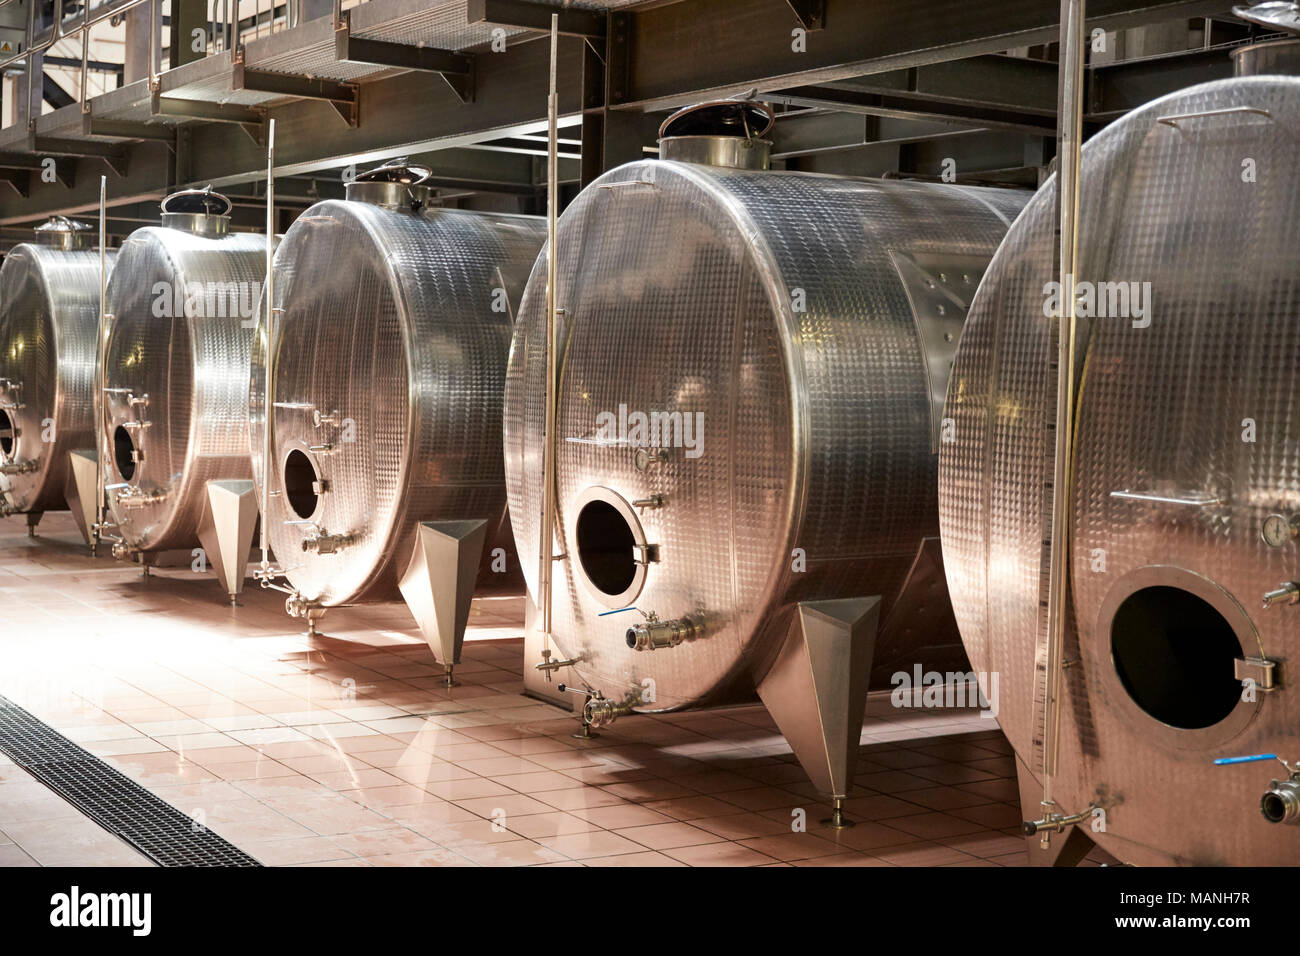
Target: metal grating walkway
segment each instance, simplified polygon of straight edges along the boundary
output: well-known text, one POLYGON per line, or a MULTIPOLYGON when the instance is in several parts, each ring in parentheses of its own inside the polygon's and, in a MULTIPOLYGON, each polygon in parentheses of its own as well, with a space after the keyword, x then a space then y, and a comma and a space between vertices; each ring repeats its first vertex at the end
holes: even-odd
POLYGON ((0 747, 16 764, 46 785, 103 828, 120 837, 160 866, 224 867, 260 866, 259 862, 89 752, 8 699, 0 695, 0 747))

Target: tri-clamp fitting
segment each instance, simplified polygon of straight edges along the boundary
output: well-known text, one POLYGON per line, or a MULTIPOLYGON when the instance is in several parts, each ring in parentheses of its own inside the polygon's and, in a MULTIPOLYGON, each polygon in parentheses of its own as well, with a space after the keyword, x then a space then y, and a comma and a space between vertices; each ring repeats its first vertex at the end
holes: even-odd
POLYGON ((628 647, 638 651, 662 649, 674 647, 686 641, 698 638, 702 633, 702 626, 685 617, 676 620, 660 621, 652 611, 644 622, 628 627, 625 633, 625 639, 628 647))
POLYGON ((137 485, 129 485, 117 494, 116 501, 119 506, 125 508, 139 508, 166 501, 167 491, 157 489, 150 491, 145 491, 137 485))
POLYGON ((0 465, 0 475, 9 476, 14 476, 36 472, 39 467, 39 462, 36 458, 35 459, 21 460, 0 465))
POLYGON ((328 533, 321 528, 317 527, 311 536, 303 539, 301 546, 302 552, 315 553, 323 555, 338 553, 355 542, 358 536, 354 533, 332 534, 328 533))

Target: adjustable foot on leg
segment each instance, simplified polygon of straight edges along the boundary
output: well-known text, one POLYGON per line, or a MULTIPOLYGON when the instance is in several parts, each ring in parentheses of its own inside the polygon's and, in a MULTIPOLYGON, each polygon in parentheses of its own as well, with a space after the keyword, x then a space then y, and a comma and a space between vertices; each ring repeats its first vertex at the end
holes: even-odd
POLYGON ((846 829, 855 826, 855 822, 849 819, 844 815, 843 804, 844 798, 840 797, 835 797, 833 801, 831 816, 821 821, 823 825, 835 829, 846 829))

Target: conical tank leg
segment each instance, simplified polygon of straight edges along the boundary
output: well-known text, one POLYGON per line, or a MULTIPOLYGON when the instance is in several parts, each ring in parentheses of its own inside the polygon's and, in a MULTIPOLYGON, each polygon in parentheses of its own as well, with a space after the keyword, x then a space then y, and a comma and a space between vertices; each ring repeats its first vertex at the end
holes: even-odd
POLYGON ((198 534, 208 562, 216 573, 234 606, 237 602, 237 596, 242 591, 249 557, 258 521, 258 510, 254 485, 251 480, 213 480, 206 483, 206 500, 199 524, 198 534))
POLYGON ((481 520, 421 522, 417 527, 413 549, 399 583, 402 595, 436 659, 446 670, 448 687, 453 686, 452 668, 459 660, 486 536, 487 522, 481 520))
POLYGON ((96 499, 97 491, 97 480, 95 454, 94 450, 77 450, 69 453, 69 467, 66 474, 64 491, 66 500, 75 522, 92 553, 97 549, 92 529, 97 517, 96 499))
POLYGON ((879 616, 880 597, 872 597, 799 603, 793 610, 784 645, 773 665, 757 686, 758 693, 816 789, 830 796, 834 804, 829 825, 839 828, 850 825, 843 813, 843 801, 847 798, 856 766, 879 616))

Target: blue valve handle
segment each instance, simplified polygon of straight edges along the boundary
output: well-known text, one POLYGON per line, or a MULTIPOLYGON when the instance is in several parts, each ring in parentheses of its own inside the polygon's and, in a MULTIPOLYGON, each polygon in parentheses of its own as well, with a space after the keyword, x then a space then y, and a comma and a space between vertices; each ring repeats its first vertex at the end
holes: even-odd
POLYGON ((1245 756, 1218 758, 1214 760, 1214 765, 1231 765, 1264 761, 1277 760, 1277 755, 1269 753, 1270 754, 1260 754, 1245 756))
POLYGON ((627 611, 636 610, 635 605, 599 613, 598 616, 602 617, 622 613, 627 611))

